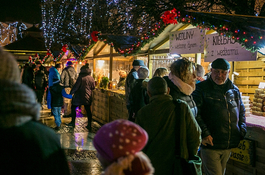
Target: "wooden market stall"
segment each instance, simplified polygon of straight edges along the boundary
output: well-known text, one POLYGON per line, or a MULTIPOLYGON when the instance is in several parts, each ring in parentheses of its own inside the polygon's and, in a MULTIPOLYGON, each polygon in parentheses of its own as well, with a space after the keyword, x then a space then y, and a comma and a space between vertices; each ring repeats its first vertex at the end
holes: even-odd
MULTIPOLYGON (((239 88, 246 100, 245 105, 249 107, 248 96, 251 101, 265 105, 265 92, 256 94, 255 93, 260 82, 264 81, 264 62, 256 59, 264 56, 247 53, 246 49, 240 46, 232 50, 223 47, 229 42, 238 44, 242 44, 250 50, 255 51, 264 43, 265 33, 263 29, 264 24, 263 19, 252 17, 236 15, 228 15, 208 13, 191 12, 179 17, 179 23, 175 25, 167 25, 157 36, 154 32, 159 28, 157 27, 151 32, 155 37, 145 35, 138 39, 137 43, 144 43, 134 56, 129 57, 131 54, 127 54, 127 57, 123 57, 124 50, 116 52, 113 47, 120 44, 114 42, 115 40, 107 39, 107 45, 103 40, 94 46, 87 55, 86 59, 92 63, 94 74, 100 71, 100 67, 107 70, 101 74, 103 74, 114 80, 113 70, 113 63, 115 59, 127 59, 129 58, 130 62, 135 59, 145 59, 150 72, 150 79, 156 68, 161 67, 169 68, 169 65, 175 60, 179 58, 171 50, 170 42, 176 40, 175 36, 176 32, 187 32, 187 31, 205 28, 205 36, 201 30, 202 40, 194 40, 199 44, 206 43, 201 51, 195 52, 180 53, 180 57, 188 57, 191 61, 202 64, 207 73, 210 57, 214 59, 234 54, 235 58, 230 60, 231 68, 230 77, 239 88), (219 50, 214 50, 213 45, 219 45, 219 50), (248 33, 244 32, 247 28, 251 28, 248 33), (213 57, 214 52, 219 53, 213 57), (262 101, 258 98, 264 98, 262 101), (243 51, 238 51, 243 48, 243 51)), ((248 132, 245 138, 236 149, 233 149, 232 154, 227 166, 226 174, 251 174, 256 175, 265 173, 265 144, 264 140, 265 130, 265 117, 250 114, 246 119, 248 132)), ((126 105, 124 99, 124 91, 96 89, 94 95, 93 110, 93 118, 102 122, 106 123, 119 118, 127 118, 127 114, 126 105)), ((129 53, 133 48, 134 50, 141 44, 135 44, 128 48, 129 53)), ((265 111, 260 111, 262 115, 265 111)))
POLYGON ((124 71, 128 73, 132 68, 132 61, 137 58, 134 56, 123 56, 114 50, 114 46, 115 47, 114 43, 120 48, 125 48, 137 41, 138 37, 123 36, 119 36, 107 35, 108 41, 112 41, 108 44, 102 41, 98 41, 90 50, 87 54, 83 60, 90 64, 91 69, 93 66, 93 76, 96 82, 97 87, 94 91, 92 107, 92 114, 94 119, 102 123, 107 123, 114 120, 121 118, 126 119, 128 115, 125 100, 125 88, 120 86, 119 90, 115 85, 119 80, 119 71, 124 71), (107 77, 113 85, 111 89, 105 89, 100 86, 100 82, 102 77, 107 77))

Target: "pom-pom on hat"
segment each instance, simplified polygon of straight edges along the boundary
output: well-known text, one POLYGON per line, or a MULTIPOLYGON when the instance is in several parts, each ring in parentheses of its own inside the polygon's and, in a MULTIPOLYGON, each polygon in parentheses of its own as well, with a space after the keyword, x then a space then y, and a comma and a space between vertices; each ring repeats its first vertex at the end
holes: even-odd
POLYGON ((217 59, 213 61, 211 65, 213 69, 219 69, 226 70, 230 69, 230 65, 228 61, 222 58, 217 58, 217 59))
POLYGON ((141 151, 146 144, 148 139, 148 135, 145 130, 138 125, 134 123, 127 120, 119 119, 104 125, 104 126, 99 129, 93 140, 93 142, 94 146, 99 154, 107 160, 111 162, 112 162, 118 159, 118 158, 130 155, 130 154, 133 155, 138 152, 141 151))
POLYGON ((0 45, 0 80, 7 80, 19 83, 20 81, 20 75, 18 66, 17 62, 13 56, 13 55, 3 50, 3 49, 0 45))
POLYGON ((133 66, 145 66, 144 63, 144 61, 142 60, 134 60, 133 62, 133 66))

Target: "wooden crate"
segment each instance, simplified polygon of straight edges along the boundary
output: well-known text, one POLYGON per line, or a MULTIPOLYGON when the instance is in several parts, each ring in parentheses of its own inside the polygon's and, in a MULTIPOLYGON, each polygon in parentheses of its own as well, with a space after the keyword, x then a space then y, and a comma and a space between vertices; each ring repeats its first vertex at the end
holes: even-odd
POLYGON ((250 100, 253 101, 253 99, 255 91, 258 87, 260 82, 265 82, 265 63, 262 61, 238 61, 234 62, 234 71, 240 74, 238 75, 240 76, 235 76, 234 79, 235 80, 234 82, 238 87, 244 96, 250 96, 250 100))

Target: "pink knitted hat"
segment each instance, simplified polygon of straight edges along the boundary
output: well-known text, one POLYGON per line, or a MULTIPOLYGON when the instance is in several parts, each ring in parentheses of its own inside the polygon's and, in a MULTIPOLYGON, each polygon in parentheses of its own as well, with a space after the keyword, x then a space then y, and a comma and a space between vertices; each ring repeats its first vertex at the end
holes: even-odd
POLYGON ((127 120, 119 119, 107 124, 100 128, 94 138, 93 142, 94 146, 100 155, 104 157, 106 159, 111 162, 116 160, 120 157, 123 157, 131 154, 133 155, 138 152, 141 151, 146 144, 148 140, 148 135, 145 130, 138 125, 134 123, 127 120))

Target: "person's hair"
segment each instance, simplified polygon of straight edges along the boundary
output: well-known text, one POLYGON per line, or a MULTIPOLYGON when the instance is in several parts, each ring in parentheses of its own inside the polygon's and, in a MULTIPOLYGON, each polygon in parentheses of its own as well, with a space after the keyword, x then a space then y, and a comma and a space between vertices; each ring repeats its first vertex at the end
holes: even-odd
POLYGON ((168 73, 168 72, 167 68, 161 67, 162 68, 157 68, 153 76, 154 77, 163 77, 167 75, 168 73))
POLYGON ((147 67, 140 67, 137 71, 139 79, 146 79, 149 75, 149 71, 147 67))
POLYGON ((157 95, 161 95, 167 93, 168 88, 167 90, 168 85, 167 87, 167 82, 161 77, 153 77, 148 83, 147 89, 149 93, 153 96, 157 95))
POLYGON ((55 67, 56 69, 61 67, 61 64, 59 63, 55 65, 55 67))
POLYGON ((183 57, 182 59, 179 59, 175 61, 171 64, 170 69, 171 73, 182 80, 184 82, 186 82, 187 76, 191 71, 192 73, 193 64, 192 62, 187 59, 188 58, 183 57))
POLYGON ((201 64, 196 64, 196 75, 199 77, 203 77, 205 73, 205 70, 204 70, 203 66, 199 65, 201 64))

